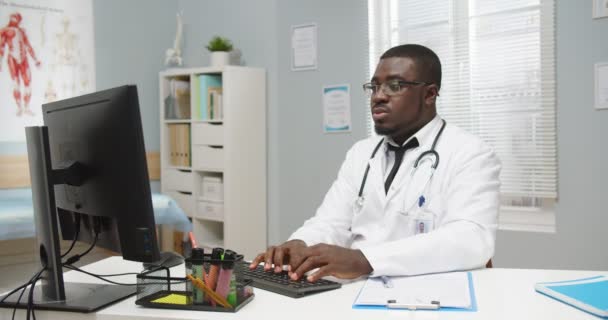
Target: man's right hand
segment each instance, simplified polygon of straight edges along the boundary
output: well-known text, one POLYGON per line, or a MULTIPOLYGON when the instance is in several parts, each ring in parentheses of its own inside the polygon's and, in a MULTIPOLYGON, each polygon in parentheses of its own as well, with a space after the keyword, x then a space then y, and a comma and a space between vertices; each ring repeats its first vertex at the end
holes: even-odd
POLYGON ((274 263, 274 272, 279 272, 283 271, 282 265, 292 265, 296 267, 300 265, 305 258, 301 253, 303 249, 307 248, 305 241, 295 239, 286 242, 278 246, 272 246, 268 248, 266 252, 258 254, 250 265, 250 269, 254 269, 259 263, 264 262, 264 268, 266 271, 270 271, 274 263))

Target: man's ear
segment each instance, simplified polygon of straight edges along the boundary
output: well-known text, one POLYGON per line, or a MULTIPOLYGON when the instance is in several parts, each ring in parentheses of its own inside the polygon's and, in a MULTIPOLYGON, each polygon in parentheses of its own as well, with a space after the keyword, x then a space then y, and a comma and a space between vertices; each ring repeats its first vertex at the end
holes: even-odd
POLYGON ((425 102, 427 105, 436 103, 436 99, 439 95, 439 89, 437 85, 435 84, 431 84, 426 86, 425 97, 425 102))

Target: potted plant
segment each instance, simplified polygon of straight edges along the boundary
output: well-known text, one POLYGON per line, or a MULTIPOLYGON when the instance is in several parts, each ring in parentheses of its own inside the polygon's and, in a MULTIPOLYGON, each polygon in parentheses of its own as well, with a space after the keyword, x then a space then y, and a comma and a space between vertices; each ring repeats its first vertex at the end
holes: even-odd
POLYGON ((211 39, 206 47, 211 53, 211 66, 221 66, 229 64, 229 53, 233 48, 232 42, 228 39, 220 36, 216 36, 211 39))

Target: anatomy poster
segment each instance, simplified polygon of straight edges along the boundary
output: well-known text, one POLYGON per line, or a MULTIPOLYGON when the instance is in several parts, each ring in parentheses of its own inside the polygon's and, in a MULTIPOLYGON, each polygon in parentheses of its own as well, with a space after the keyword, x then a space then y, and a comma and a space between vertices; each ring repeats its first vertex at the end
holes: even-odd
POLYGON ((14 142, 25 141, 24 126, 42 125, 41 104, 80 95, 94 91, 95 87, 95 76, 92 7, 92 0, 0 0, 0 142, 14 142))

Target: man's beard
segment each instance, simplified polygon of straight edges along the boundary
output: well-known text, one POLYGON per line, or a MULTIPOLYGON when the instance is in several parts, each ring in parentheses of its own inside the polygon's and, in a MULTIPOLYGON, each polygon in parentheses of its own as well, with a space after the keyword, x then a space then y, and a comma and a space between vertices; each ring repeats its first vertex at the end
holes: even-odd
POLYGON ((374 128, 375 132, 379 135, 389 136, 393 134, 397 131, 395 128, 388 128, 380 127, 377 125, 375 125, 374 128))

